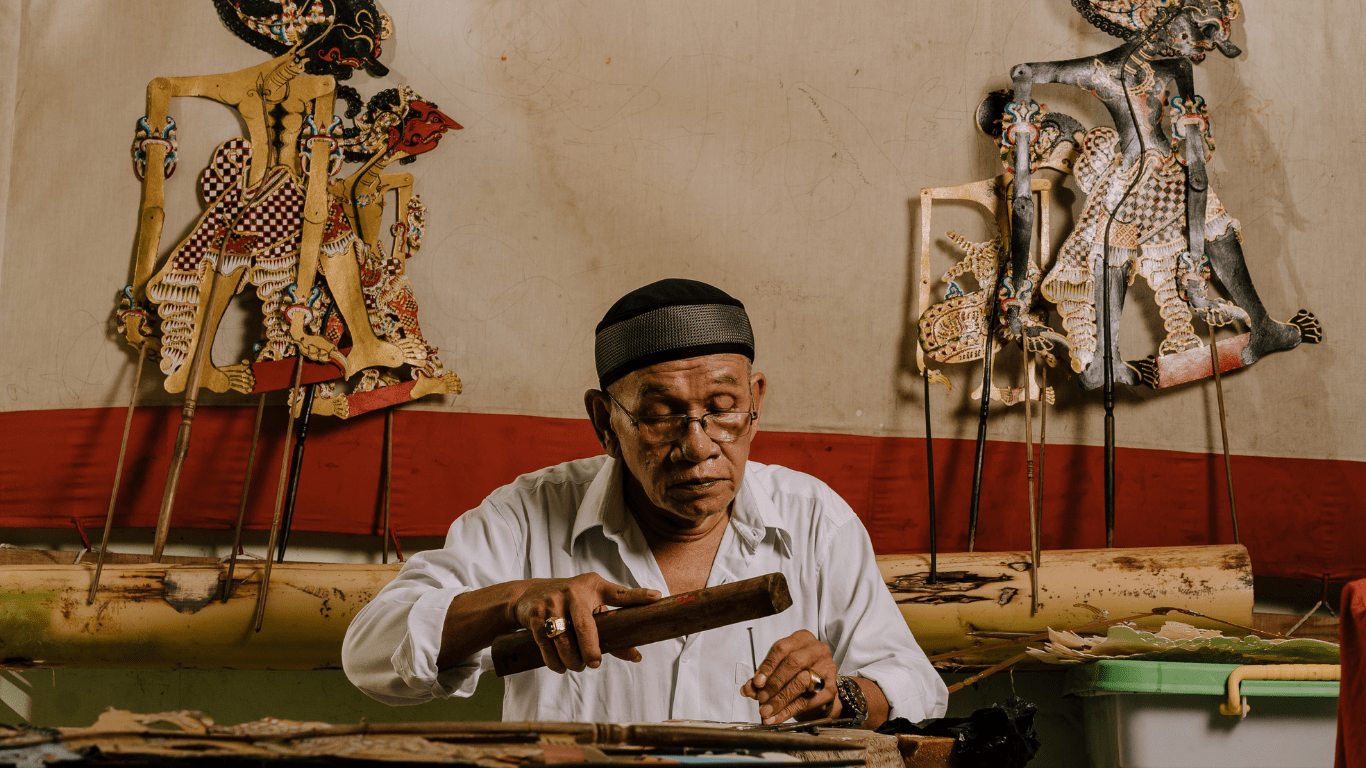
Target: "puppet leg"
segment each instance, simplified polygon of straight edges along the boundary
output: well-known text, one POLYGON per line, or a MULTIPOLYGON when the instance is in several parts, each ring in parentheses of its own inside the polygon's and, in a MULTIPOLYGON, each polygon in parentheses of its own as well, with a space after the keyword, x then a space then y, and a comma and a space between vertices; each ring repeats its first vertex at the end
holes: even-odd
MULTIPOLYGON (((219 279, 225 281, 224 289, 216 292, 212 302, 208 291, 201 291, 201 298, 195 326, 200 330, 194 335, 186 352, 186 361, 193 359, 197 345, 204 344, 210 355, 206 358, 200 386, 221 394, 233 387, 233 375, 213 366, 211 355, 217 328, 227 307, 240 286, 246 268, 242 266, 229 275, 220 275, 219 279)), ((168 393, 180 393, 185 389, 191 366, 187 363, 181 366, 167 378, 164 386, 168 393)), ((250 384, 243 392, 252 390, 250 384)))
MULTIPOLYGON (((1119 334, 1121 317, 1128 285, 1128 275, 1131 265, 1110 266, 1105 269, 1106 279, 1110 282, 1111 318, 1110 328, 1102 330, 1108 334, 1113 345, 1112 354, 1113 380, 1118 384, 1135 385, 1140 383, 1138 375, 1124 363, 1119 346, 1119 334)), ((1097 389, 1104 384, 1104 338, 1097 334, 1097 352, 1078 377, 1078 383, 1085 390, 1097 389)), ((1102 307, 1104 300, 1104 285, 1097 279, 1095 307, 1102 307)))
POLYGON ((379 339, 372 329, 361 285, 354 245, 335 255, 323 255, 323 270, 334 300, 343 317, 353 342, 353 348, 346 356, 348 378, 363 369, 374 367, 397 368, 405 363, 420 364, 426 357, 425 352, 414 345, 412 349, 379 339))
POLYGON ((1294 324, 1278 322, 1270 318, 1251 280, 1236 231, 1230 226, 1220 237, 1207 243, 1207 252, 1214 272, 1237 306, 1247 313, 1250 325, 1250 337, 1241 354, 1244 365, 1250 365, 1269 352, 1297 347, 1302 341, 1301 328, 1294 324))

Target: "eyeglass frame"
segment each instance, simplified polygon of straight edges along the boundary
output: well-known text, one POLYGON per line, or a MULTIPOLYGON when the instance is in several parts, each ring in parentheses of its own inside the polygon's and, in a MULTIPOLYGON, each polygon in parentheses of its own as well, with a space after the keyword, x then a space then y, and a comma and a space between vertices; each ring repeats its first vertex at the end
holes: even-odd
MULTIPOLYGON (((678 436, 670 440, 648 441, 651 445, 664 445, 676 443, 688 436, 691 423, 695 421, 699 422, 704 435, 715 442, 722 443, 734 443, 752 433, 754 425, 759 417, 754 401, 752 383, 749 388, 751 407, 747 410, 734 410, 708 411, 698 416, 690 416, 686 414, 669 414, 656 417, 644 417, 660 420, 682 418, 682 429, 678 436), (751 417, 744 433, 738 433, 731 439, 719 438, 707 432, 707 419, 712 416, 727 414, 747 414, 751 417)), ((612 394, 604 390, 613 403, 620 408, 638 434, 645 438, 645 434, 640 428, 640 417, 633 413, 612 394)))

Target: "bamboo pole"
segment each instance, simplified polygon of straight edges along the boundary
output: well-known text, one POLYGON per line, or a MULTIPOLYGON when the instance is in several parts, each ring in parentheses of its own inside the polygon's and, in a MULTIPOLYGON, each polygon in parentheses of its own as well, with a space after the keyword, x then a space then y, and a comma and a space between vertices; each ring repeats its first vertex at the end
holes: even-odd
MULTIPOLYGON (((922 649, 929 655, 980 647, 980 639, 972 634, 984 632, 1033 634, 1049 628, 1076 626, 1094 619, 1092 610, 1076 606, 1083 603, 1116 616, 1151 613, 1155 606, 1174 605, 1209 618, 1194 617, 1188 623, 1209 628, 1225 628, 1225 621, 1251 626, 1253 609, 1250 561, 1242 545, 1195 547, 1135 548, 1104 550, 1050 550, 1040 554, 1049 561, 1049 582, 1040 584, 1040 609, 1031 616, 1030 589, 1030 552, 939 553, 939 584, 927 584, 928 556, 924 554, 883 555, 876 558, 883 578, 922 649)), ((1163 620, 1153 618, 1146 626, 1159 626, 1163 620)))

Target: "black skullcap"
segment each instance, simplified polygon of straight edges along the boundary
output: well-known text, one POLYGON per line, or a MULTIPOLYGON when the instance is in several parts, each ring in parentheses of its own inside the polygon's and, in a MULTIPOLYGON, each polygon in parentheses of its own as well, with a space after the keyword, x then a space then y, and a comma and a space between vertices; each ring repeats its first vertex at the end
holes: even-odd
POLYGON ((737 353, 754 360, 753 333, 743 304, 720 289, 699 281, 673 278, 659 281, 630 292, 614 304, 596 328, 595 359, 600 386, 603 390, 627 374, 656 363, 714 354, 737 353))

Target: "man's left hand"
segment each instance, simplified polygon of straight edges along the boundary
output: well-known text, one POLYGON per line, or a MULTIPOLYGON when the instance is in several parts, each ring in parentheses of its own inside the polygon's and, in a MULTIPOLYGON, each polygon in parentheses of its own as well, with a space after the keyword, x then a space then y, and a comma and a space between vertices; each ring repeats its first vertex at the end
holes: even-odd
POLYGON ((800 630, 794 634, 775 643, 756 671, 756 675, 742 686, 741 693, 746 697, 756 699, 760 705, 759 711, 764 723, 778 723, 794 717, 801 720, 838 715, 839 704, 836 687, 838 668, 834 662, 830 648, 807 630, 800 630), (811 671, 824 680, 824 688, 815 694, 808 693, 811 681, 811 671))

